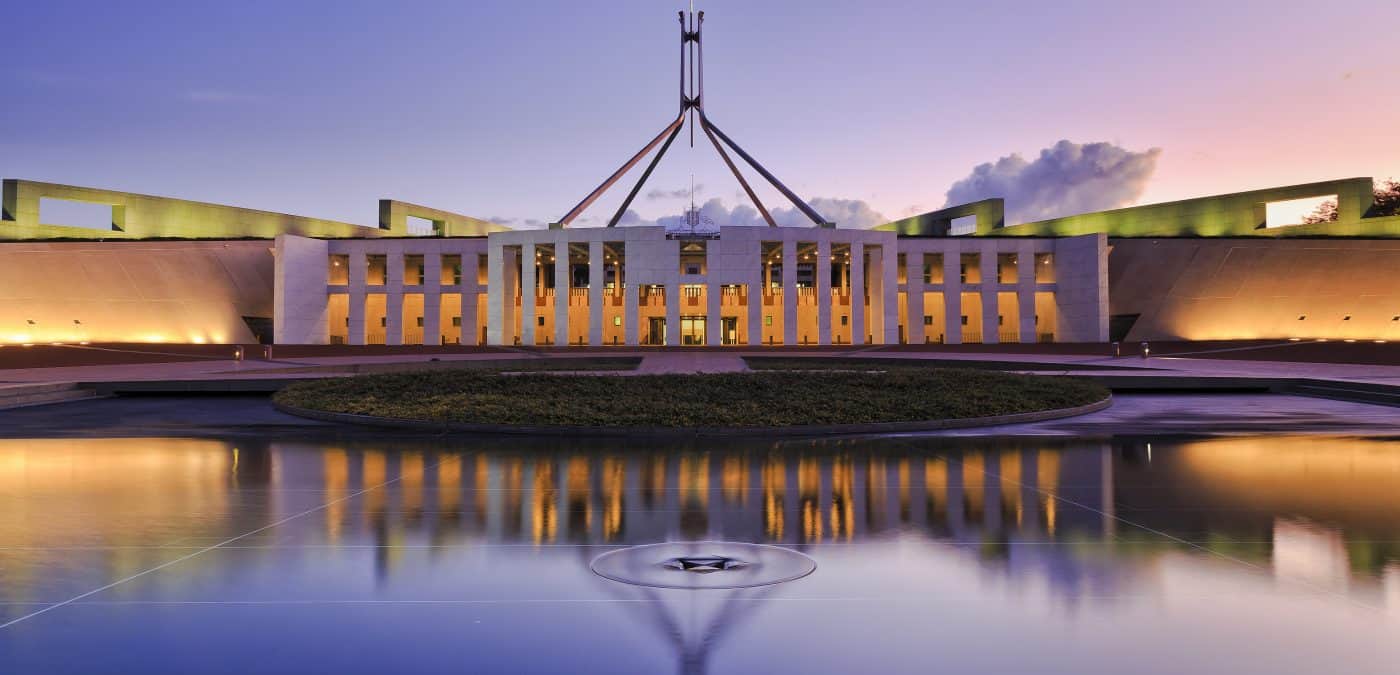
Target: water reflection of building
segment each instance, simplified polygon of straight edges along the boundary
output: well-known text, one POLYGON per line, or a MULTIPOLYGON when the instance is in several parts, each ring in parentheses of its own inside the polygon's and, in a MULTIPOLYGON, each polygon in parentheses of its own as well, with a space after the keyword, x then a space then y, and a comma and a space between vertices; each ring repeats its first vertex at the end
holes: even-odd
POLYGON ((8 598, 27 598, 25 589, 54 560, 98 559, 114 575, 130 574, 163 561, 160 551, 136 547, 185 541, 211 542, 245 533, 318 504, 326 506, 284 526, 334 545, 373 545, 379 575, 393 575, 408 547, 446 547, 474 542, 632 544, 664 540, 709 538, 777 543, 798 547, 887 536, 917 536, 964 548, 991 570, 1044 577, 1065 590, 1106 583, 1109 557, 1162 551, 1160 535, 1118 523, 1114 516, 1275 570, 1279 577, 1395 598, 1400 591, 1400 458, 1391 442, 1351 439, 1269 437, 1162 443, 1150 453, 1144 443, 912 440, 625 447, 577 442, 483 442, 461 449, 408 441, 385 446, 173 439, 0 441, 0 545, 19 552, 2 560, 8 598), (1091 557, 1080 547, 1014 546, 1037 539, 1095 544, 1091 557))

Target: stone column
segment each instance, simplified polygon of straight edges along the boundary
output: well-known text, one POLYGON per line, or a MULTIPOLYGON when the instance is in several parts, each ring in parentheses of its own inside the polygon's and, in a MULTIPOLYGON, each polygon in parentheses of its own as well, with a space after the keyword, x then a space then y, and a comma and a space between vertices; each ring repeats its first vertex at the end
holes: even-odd
POLYGON ((998 344, 1000 339, 999 307, 997 290, 999 286, 999 280, 997 260, 997 245, 995 241, 983 241, 980 254, 982 315, 982 336, 984 344, 998 344))
POLYGON ((386 284, 385 288, 386 306, 386 345, 403 345, 403 309, 404 255, 402 250, 391 250, 386 257, 386 284))
POLYGON ((816 280, 816 297, 818 305, 818 345, 831 345, 832 337, 832 297, 830 280, 831 276, 831 243, 829 239, 824 238, 818 241, 817 252, 817 263, 815 268, 816 280))
POLYGON ((1036 315, 1035 296, 1035 257, 1034 242, 1029 240, 1017 241, 1017 270, 1016 287, 1020 343, 1035 343, 1038 338, 1035 319, 1036 315))
MULTIPOLYGON (((479 345, 481 337, 477 323, 480 287, 478 277, 479 253, 462 252, 462 279, 459 288, 461 325, 459 329, 460 343, 464 345, 479 345)), ((490 257, 488 254, 488 291, 491 285, 490 278, 490 257)), ((488 315, 488 334, 491 320, 488 315)), ((490 303, 488 295, 488 308, 490 303)))
POLYGON ((441 345, 442 341, 441 318, 441 278, 442 260, 441 251, 425 254, 424 259, 423 300, 423 314, 424 324, 422 334, 422 342, 426 345, 441 345))
POLYGON ((873 344, 888 344, 885 340, 885 328, 887 323, 886 308, 883 303, 886 277, 885 270, 888 265, 886 258, 888 252, 882 247, 869 249, 869 272, 868 277, 869 293, 868 327, 867 332, 873 344))
POLYGON ((751 244, 755 247, 751 250, 752 258, 745 258, 752 261, 756 260, 757 264, 749 263, 750 274, 747 288, 748 334, 748 345, 759 345, 763 343, 763 296, 767 281, 768 267, 762 256, 762 241, 756 241, 751 244))
POLYGON ((909 344, 922 344, 926 342, 926 328, 923 318, 925 313, 924 300, 924 258, 925 254, 922 250, 906 252, 906 310, 907 320, 906 339, 909 344))
MULTIPOLYGON (((502 244, 488 242, 487 267, 487 345, 502 345, 506 342, 510 325, 507 315, 506 306, 509 301, 509 296, 506 289, 506 263, 505 248, 502 244)), ((465 306, 466 302, 464 293, 463 304, 463 321, 466 322, 465 306)))
POLYGON ((883 344, 899 344, 898 301, 897 253, 895 240, 891 239, 889 243, 882 248, 882 275, 881 312, 885 317, 883 328, 883 344))
POLYGON ((556 345, 567 346, 576 336, 570 336, 569 314, 571 299, 570 250, 568 240, 568 231, 562 228, 556 231, 554 268, 555 272, 555 332, 554 341, 556 345))
POLYGON ((961 248, 956 243, 944 250, 943 258, 944 266, 945 344, 961 344, 963 328, 961 321, 962 310, 961 303, 962 286, 961 275, 961 248))
POLYGON ((706 344, 710 346, 719 346, 723 344, 723 326, 722 317, 723 285, 709 283, 708 276, 705 283, 706 303, 706 344))
POLYGON ((366 345, 367 269, 368 263, 366 253, 361 249, 353 251, 349 254, 348 287, 348 317, 347 343, 351 345, 366 345))
POLYGON ((681 295, 681 286, 679 282, 674 280, 665 284, 666 316, 666 334, 665 345, 670 346, 677 346, 681 344, 680 312, 683 299, 681 295))
POLYGON ((589 243, 589 286, 588 299, 589 327, 588 344, 594 346, 603 345, 605 309, 604 289, 605 285, 605 250, 603 241, 594 241, 589 243))
POLYGON ((521 245, 521 291, 520 295, 521 325, 521 333, 520 338, 522 346, 534 346, 536 342, 536 294, 537 290, 536 269, 536 245, 532 242, 528 242, 521 245))
POLYGON ((639 346, 639 285, 627 279, 624 286, 624 341, 627 346, 639 346))
POLYGON ((796 287, 797 242, 785 239, 782 243, 783 328, 783 344, 787 346, 799 344, 798 338, 797 313, 798 291, 796 287))
POLYGON ((849 272, 851 305, 850 314, 851 340, 854 345, 864 344, 866 335, 864 304, 865 289, 864 284, 864 243, 857 241, 851 243, 851 255, 849 272))

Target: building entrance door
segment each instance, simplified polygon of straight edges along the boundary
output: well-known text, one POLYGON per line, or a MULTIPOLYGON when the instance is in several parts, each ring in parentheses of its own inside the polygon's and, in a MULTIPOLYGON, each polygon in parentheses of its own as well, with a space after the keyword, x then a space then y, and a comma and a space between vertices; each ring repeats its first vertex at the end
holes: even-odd
POLYGON ((737 333, 738 317, 722 317, 722 344, 727 345, 734 345, 739 343, 737 333))
POLYGON ((666 344, 666 321, 665 317, 650 317, 648 323, 649 328, 647 336, 643 344, 660 346, 666 344))
POLYGON ((703 315, 681 316, 681 331, 682 345, 691 346, 705 345, 706 329, 706 316, 703 315))

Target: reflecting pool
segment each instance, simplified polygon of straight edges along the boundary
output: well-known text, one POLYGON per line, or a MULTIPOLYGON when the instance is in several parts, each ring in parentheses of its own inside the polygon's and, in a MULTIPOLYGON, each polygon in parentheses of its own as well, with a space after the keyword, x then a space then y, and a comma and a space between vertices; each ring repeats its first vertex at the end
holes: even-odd
POLYGON ((163 438, 0 440, 0 673, 496 672, 723 673, 737 672, 1395 673, 1400 654, 1400 441, 1332 436, 1243 436, 1205 439, 998 439, 902 438, 833 441, 689 443, 489 440, 311 441, 163 438), (591 561, 619 547, 682 540, 753 542, 793 548, 816 560, 815 572, 775 586, 682 591, 620 583, 593 574, 591 561))

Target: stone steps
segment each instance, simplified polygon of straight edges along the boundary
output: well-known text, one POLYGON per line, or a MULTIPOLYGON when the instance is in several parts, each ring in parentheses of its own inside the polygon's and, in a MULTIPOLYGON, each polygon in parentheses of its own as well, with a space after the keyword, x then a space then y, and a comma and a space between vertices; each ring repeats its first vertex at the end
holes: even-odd
POLYGON ((71 382, 6 385, 0 385, 0 410, 90 399, 99 397, 98 392, 71 382))

